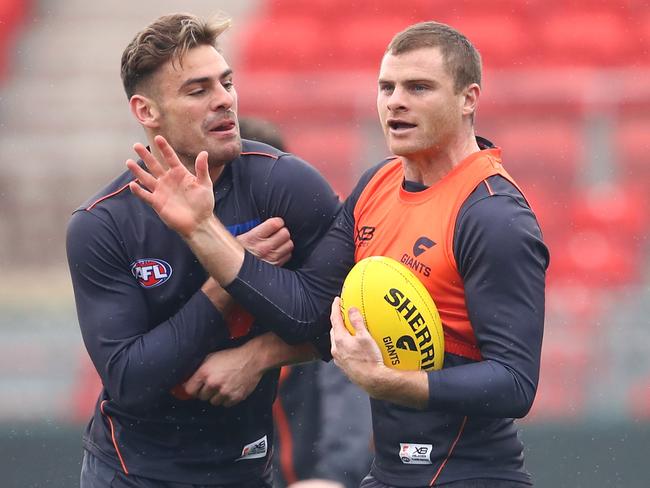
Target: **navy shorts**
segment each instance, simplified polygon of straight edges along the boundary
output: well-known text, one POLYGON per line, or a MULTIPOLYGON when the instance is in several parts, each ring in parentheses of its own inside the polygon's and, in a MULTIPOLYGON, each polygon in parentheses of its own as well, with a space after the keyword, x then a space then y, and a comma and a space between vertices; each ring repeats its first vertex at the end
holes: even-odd
POLYGON ((122 470, 116 469, 103 462, 87 451, 84 451, 80 481, 80 488, 272 488, 272 469, 269 469, 262 479, 246 483, 241 483, 213 485, 206 485, 170 482, 166 482, 132 475, 125 475, 122 470))
MULTIPOLYGON (((442 488, 531 488, 531 485, 525 483, 507 480, 485 479, 471 479, 467 480, 462 480, 440 485, 436 484, 435 486, 439 486, 442 488)), ((362 481, 359 488, 398 488, 393 486, 382 483, 369 474, 362 481)), ((427 485, 420 488, 429 488, 427 485)))

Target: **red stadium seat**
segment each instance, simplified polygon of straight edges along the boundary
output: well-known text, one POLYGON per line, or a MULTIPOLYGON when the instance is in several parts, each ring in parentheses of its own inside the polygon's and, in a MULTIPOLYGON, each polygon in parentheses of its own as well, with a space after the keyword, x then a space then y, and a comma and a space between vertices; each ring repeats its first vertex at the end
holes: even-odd
POLYGON ((270 69, 277 70, 318 70, 327 60, 328 54, 324 40, 328 39, 327 32, 320 20, 304 16, 288 16, 284 17, 262 18, 253 21, 238 40, 242 47, 240 53, 240 63, 246 70, 251 71, 270 69))
POLYGON ((614 9, 559 9, 554 12, 542 17, 537 25, 538 33, 536 37, 539 41, 540 54, 544 63, 574 66, 579 65, 587 66, 622 65, 629 62, 630 46, 630 33, 625 18, 614 9))
POLYGON ((411 18, 414 22, 426 18, 426 14, 431 8, 446 4, 444 0, 404 0, 399 3, 399 12, 396 12, 396 3, 392 0, 266 0, 265 5, 269 16, 280 16, 300 14, 306 14, 337 23, 345 23, 349 21, 351 12, 354 16, 375 17, 392 16, 396 14, 411 18))
POLYGON ((29 7, 29 2, 25 0, 0 0, 0 83, 7 74, 13 53, 12 46, 13 48, 16 33, 24 19, 29 7))
POLYGON ((299 15, 306 16, 312 16, 320 18, 328 17, 333 10, 338 10, 337 7, 340 8, 340 2, 336 0, 267 0, 261 3, 260 7, 269 18, 274 17, 287 17, 299 15))
POLYGON ((630 118, 619 123, 614 136, 616 154, 619 165, 619 173, 622 178, 629 181, 645 181, 646 185, 650 178, 650 116, 644 115, 639 117, 630 118))
POLYGON ((332 185, 337 193, 343 198, 347 196, 356 180, 356 165, 360 159, 361 145, 361 137, 357 127, 347 124, 338 123, 323 125, 307 125, 303 124, 289 125, 283 128, 288 142, 288 147, 291 152, 313 164, 326 178, 332 185))
POLYGON ((641 251, 636 243, 630 243, 606 232, 593 230, 568 229, 561 244, 555 246, 554 252, 548 274, 549 282, 554 284, 577 285, 584 285, 605 288, 613 288, 638 283, 640 278, 639 264, 642 259, 641 251))
POLYGON ((530 421, 557 419, 573 419, 581 417, 586 405, 586 378, 591 359, 590 345, 580 337, 553 337, 555 331, 549 330, 546 335, 542 353, 540 376, 537 395, 530 416, 530 421))
POLYGON ((566 199, 559 191, 549 188, 545 185, 539 185, 534 181, 524 180, 518 182, 529 204, 535 213, 545 241, 548 246, 554 245, 558 239, 561 239, 563 234, 563 222, 556 217, 563 214, 566 210, 566 199))
POLYGON ((467 36, 480 52, 485 66, 492 68, 508 68, 519 67, 528 61, 532 39, 524 19, 516 15, 505 15, 490 13, 483 13, 479 11, 462 15, 455 19, 443 19, 467 36))
POLYGON ((539 184, 550 190, 555 188, 558 192, 562 192, 573 184, 577 172, 584 163, 584 148, 582 137, 581 126, 572 120, 562 119, 553 119, 504 117, 501 123, 497 120, 484 131, 478 133, 484 134, 498 146, 502 148, 504 165, 518 181, 539 184))
POLYGON ((356 17, 338 25, 337 31, 332 35, 337 39, 338 43, 336 60, 338 69, 357 69, 378 71, 382 57, 388 45, 395 33, 402 30, 411 24, 411 19, 400 16, 386 16, 382 17, 356 17))
POLYGON ((640 243, 644 232, 649 231, 648 226, 650 218, 646 205, 646 198, 637 189, 611 183, 605 185, 593 186, 576 194, 570 210, 570 218, 575 228, 587 231, 600 231, 617 237, 630 243, 634 242, 640 243))

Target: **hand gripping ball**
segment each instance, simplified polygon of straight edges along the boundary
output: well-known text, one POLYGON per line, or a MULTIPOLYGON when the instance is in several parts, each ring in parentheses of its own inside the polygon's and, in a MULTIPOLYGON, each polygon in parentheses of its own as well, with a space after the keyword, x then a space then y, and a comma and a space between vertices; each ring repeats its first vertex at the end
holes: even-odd
POLYGON ((345 280, 341 295, 341 309, 346 327, 351 333, 355 333, 348 316, 348 309, 353 306, 360 310, 370 334, 379 346, 386 365, 395 369, 408 370, 437 370, 442 368, 444 353, 444 337, 442 325, 437 308, 427 289, 409 269, 394 259, 382 256, 372 256, 359 261, 351 270, 345 280))

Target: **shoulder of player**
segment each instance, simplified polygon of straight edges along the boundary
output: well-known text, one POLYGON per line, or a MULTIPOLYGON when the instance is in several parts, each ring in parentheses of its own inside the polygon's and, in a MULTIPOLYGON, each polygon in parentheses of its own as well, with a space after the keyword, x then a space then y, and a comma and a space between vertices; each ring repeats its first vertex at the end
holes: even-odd
POLYGON ((294 154, 282 151, 272 146, 263 143, 242 139, 242 151, 239 157, 233 161, 233 169, 241 175, 250 175, 252 181, 256 182, 265 183, 270 178, 277 173, 281 173, 283 179, 288 176, 291 180, 292 171, 302 168, 309 171, 315 171, 314 167, 294 154), (287 172, 287 176, 283 175, 287 172))
POLYGON ((532 213, 526 199, 515 185, 501 175, 493 175, 480 183, 468 197, 462 205, 458 215, 459 221, 469 214, 476 214, 479 216, 489 216, 492 218, 508 213, 508 209, 514 210, 518 208, 522 208, 527 210, 532 213), (504 210, 495 214, 496 209, 504 210))
POLYGON ((242 139, 242 148, 239 159, 247 161, 256 161, 272 163, 288 153, 282 151, 274 147, 264 143, 245 139, 242 139))
POLYGON ((351 211, 357 203, 361 195, 375 175, 383 168, 390 163, 398 161, 396 156, 392 156, 386 158, 372 166, 363 172, 355 186, 346 200, 344 205, 351 211))
POLYGON ((385 158, 372 166, 365 171, 364 172, 359 179, 357 186, 365 187, 370 180, 383 168, 387 165, 391 163, 398 162, 398 156, 391 156, 385 158))
POLYGON ((495 252, 507 252, 515 242, 541 242, 541 232, 534 214, 523 195, 510 181, 499 175, 495 175, 481 182, 465 201, 456 219, 456 227, 454 233, 454 247, 456 255, 467 246, 478 246, 488 248, 495 252), (516 235, 522 239, 512 238, 516 235))
POLYGON ((253 188, 258 188, 264 193, 271 191, 298 191, 298 193, 306 194, 315 192, 324 195, 335 194, 329 184, 317 168, 301 158, 291 153, 281 151, 268 145, 256 142, 243 140, 243 146, 241 156, 234 161, 232 166, 235 177, 241 185, 249 185, 253 188))
POLYGON ((136 202, 138 201, 131 193, 128 186, 130 182, 136 180, 129 171, 125 171, 110 182, 80 205, 75 211, 92 211, 98 208, 104 208, 108 205, 112 205, 116 202, 136 202))

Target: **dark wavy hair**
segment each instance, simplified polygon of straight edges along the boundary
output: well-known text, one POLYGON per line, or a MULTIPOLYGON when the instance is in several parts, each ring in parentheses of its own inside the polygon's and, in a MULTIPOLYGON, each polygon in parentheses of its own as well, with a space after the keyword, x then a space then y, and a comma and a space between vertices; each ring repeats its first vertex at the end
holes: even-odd
POLYGON ((209 20, 204 20, 191 14, 181 13, 176 13, 163 16, 155 20, 136 35, 123 52, 121 62, 121 77, 126 94, 129 99, 135 94, 160 66, 171 60, 182 65, 182 59, 189 50, 197 46, 206 45, 217 47, 217 39, 231 24, 231 19, 219 16, 209 20))

